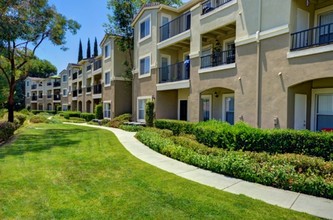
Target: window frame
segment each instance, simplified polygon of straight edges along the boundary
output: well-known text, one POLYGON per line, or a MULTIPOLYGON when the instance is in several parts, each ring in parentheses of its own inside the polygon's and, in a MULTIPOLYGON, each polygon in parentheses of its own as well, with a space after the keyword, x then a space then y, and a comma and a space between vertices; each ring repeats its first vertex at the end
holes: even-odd
MULTIPOLYGON (((226 119, 227 115, 226 100, 228 98, 233 98, 234 100, 234 109, 233 113, 235 114, 235 95, 234 93, 226 93, 228 94, 223 94, 222 97, 222 121, 227 122, 227 117, 226 119)), ((235 122, 235 115, 234 116, 234 124, 235 122)))
POLYGON ((111 105, 111 101, 104 101, 103 104, 103 118, 106 119, 111 119, 112 117, 111 105), (106 117, 105 114, 106 110, 105 109, 105 105, 108 104, 109 104, 109 116, 111 117, 106 117))
POLYGON ((152 22, 151 15, 150 13, 149 15, 148 15, 140 20, 139 25, 139 37, 138 35, 139 39, 139 43, 146 40, 147 39, 151 37, 152 28, 150 27, 152 27, 151 20, 152 22), (149 29, 149 34, 148 34, 143 37, 141 37, 141 24, 145 22, 148 18, 149 20, 149 26, 148 31, 149 29))
POLYGON ((111 73, 112 72, 108 71, 104 73, 104 87, 107 87, 111 85, 111 73), (106 78, 106 74, 110 75, 109 76, 108 81, 108 83, 105 82, 107 82, 106 78))
POLYGON ((111 43, 110 42, 108 43, 106 45, 105 44, 103 48, 104 50, 104 59, 107 59, 111 57, 111 43), (108 57, 107 55, 108 52, 108 57))
POLYGON ((145 105, 144 106, 144 110, 143 108, 144 114, 144 118, 142 119, 139 118, 139 114, 140 116, 139 111, 140 111, 139 104, 140 101, 145 100, 145 103, 149 100, 152 100, 152 96, 141 96, 137 97, 137 121, 140 122, 145 122, 143 123, 147 122, 145 120, 145 114, 146 110, 145 109, 145 105))
POLYGON ((138 73, 140 74, 138 74, 139 78, 142 78, 151 76, 151 53, 150 53, 139 57, 139 69, 138 73), (145 58, 149 58, 149 69, 148 73, 141 74, 141 60, 143 59, 147 59, 145 58))
POLYGON ((201 98, 201 104, 202 118, 203 122, 204 120, 204 114, 202 113, 204 113, 203 109, 204 111, 203 106, 204 108, 203 104, 203 100, 205 99, 208 99, 209 101, 209 119, 207 120, 211 120, 212 118, 212 95, 201 95, 200 100, 201 98))
POLYGON ((66 74, 65 74, 63 75, 62 76, 62 82, 67 82, 68 80, 68 78, 66 74), (65 81, 64 79, 65 76, 65 81))
POLYGON ((331 94, 333 94, 333 88, 325 88, 321 89, 312 89, 312 94, 311 111, 311 130, 313 131, 317 131, 317 105, 318 101, 317 99, 318 95, 331 94))

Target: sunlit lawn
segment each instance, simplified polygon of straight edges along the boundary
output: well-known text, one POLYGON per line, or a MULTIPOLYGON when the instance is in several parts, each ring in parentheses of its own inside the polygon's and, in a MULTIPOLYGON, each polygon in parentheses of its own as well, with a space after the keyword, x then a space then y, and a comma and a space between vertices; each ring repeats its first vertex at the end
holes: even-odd
POLYGON ((16 140, 11 144, 0 148, 0 219, 162 219, 311 219, 311 216, 274 206, 242 196, 233 195, 189 181, 163 171, 139 160, 127 152, 112 133, 108 131, 70 125, 52 124, 40 124, 38 125, 29 125, 21 130, 16 140))

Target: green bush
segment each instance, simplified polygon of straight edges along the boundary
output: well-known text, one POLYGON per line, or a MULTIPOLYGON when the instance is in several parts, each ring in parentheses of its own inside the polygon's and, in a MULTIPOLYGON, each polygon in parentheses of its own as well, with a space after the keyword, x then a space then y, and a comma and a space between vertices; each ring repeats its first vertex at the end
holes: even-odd
POLYGON ((212 120, 214 121, 202 122, 198 123, 194 128, 193 133, 198 141, 210 147, 216 147, 234 150, 240 150, 261 152, 264 151, 270 153, 292 153, 303 154, 313 156, 322 157, 327 160, 333 160, 333 133, 329 132, 322 132, 300 131, 285 129, 277 129, 273 130, 252 128, 244 123, 238 123, 233 126, 229 124, 212 120))
POLYGON ((86 122, 86 120, 82 118, 78 117, 70 117, 69 120, 70 122, 77 123, 82 123, 86 122))
POLYGON ((99 124, 104 126, 109 124, 110 122, 110 120, 108 119, 103 119, 99 122, 101 123, 99 124))
POLYGON ((35 115, 42 113, 56 114, 56 111, 54 110, 49 110, 43 111, 45 110, 32 110, 31 112, 35 115))
POLYGON ((20 127, 22 125, 23 125, 27 118, 27 115, 20 113, 16 113, 15 111, 14 116, 14 118, 18 120, 19 122, 20 127))
POLYGON ((71 117, 75 117, 80 118, 81 112, 77 111, 64 111, 66 112, 61 112, 60 116, 61 115, 64 115, 62 116, 66 119, 69 119, 71 117))
POLYGON ((149 100, 149 101, 146 102, 145 107, 145 116, 146 126, 149 127, 153 127, 154 125, 155 114, 154 109, 154 101, 149 100))
POLYGON ((125 114, 123 114, 116 117, 111 120, 108 125, 110 127, 119 128, 119 126, 124 124, 125 123, 130 121, 132 117, 131 114, 127 113, 125 114))
POLYGON ((46 123, 48 121, 46 117, 42 115, 35 115, 31 117, 30 120, 31 123, 46 123))
POLYGON ((138 132, 136 136, 142 143, 159 152, 173 158, 195 166, 215 172, 230 176, 279 188, 305 193, 316 196, 320 196, 333 199, 333 180, 332 176, 333 170, 333 162, 327 162, 320 158, 306 156, 293 154, 277 154, 271 155, 265 152, 261 153, 226 150, 219 148, 210 148, 197 142, 192 138, 180 136, 161 137, 159 133, 154 130, 149 129, 145 129, 138 132))
POLYGON ((192 134, 194 129, 195 123, 188 122, 184 121, 177 120, 159 119, 158 118, 155 122, 155 127, 162 129, 168 129, 172 131, 174 135, 187 134, 192 134))
POLYGON ((97 106, 96 104, 95 111, 95 118, 98 119, 103 119, 103 108, 102 104, 98 104, 97 106))
POLYGON ((144 129, 144 127, 135 125, 120 125, 119 128, 126 131, 132 132, 136 132, 140 131, 144 129))
POLYGON ((6 109, 0 109, 0 119, 3 118, 4 118, 5 114, 9 111, 6 109))
POLYGON ((9 122, 4 121, 0 121, 0 140, 5 141, 6 141, 14 134, 15 130, 16 129, 14 124, 9 122))
POLYGON ((62 111, 62 107, 63 106, 59 105, 57 106, 56 107, 56 114, 61 111, 62 111))
POLYGON ((22 110, 18 112, 27 116, 31 116, 33 114, 27 109, 22 109, 22 110))
POLYGON ((80 116, 80 118, 86 119, 84 120, 88 122, 90 121, 94 119, 95 119, 95 114, 91 113, 81 113, 80 116))

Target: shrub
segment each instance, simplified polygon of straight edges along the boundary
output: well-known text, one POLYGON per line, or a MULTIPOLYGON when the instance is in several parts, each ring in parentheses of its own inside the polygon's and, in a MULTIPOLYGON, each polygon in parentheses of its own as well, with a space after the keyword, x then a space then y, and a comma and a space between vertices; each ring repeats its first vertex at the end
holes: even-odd
POLYGON ((194 129, 195 123, 187 122, 186 121, 174 120, 163 119, 159 119, 155 121, 155 127, 162 129, 168 129, 172 131, 174 135, 187 134, 192 134, 194 129))
POLYGON ((116 117, 111 120, 108 125, 110 127, 119 128, 119 126, 124 124, 125 123, 130 121, 132 116, 130 115, 132 114, 127 113, 125 114, 123 114, 116 117))
POLYGON ((31 123, 45 123, 47 122, 47 118, 45 116, 41 115, 35 115, 31 117, 30 120, 31 123))
POLYGON ((57 106, 56 107, 56 114, 61 111, 62 111, 62 107, 63 106, 59 105, 57 106))
POLYGON ((88 122, 90 121, 94 119, 95 119, 95 114, 91 113, 81 113, 80 116, 80 118, 86 119, 84 120, 88 122))
POLYGON ((14 113, 14 118, 18 120, 19 122, 19 124, 20 126, 24 124, 24 123, 27 118, 28 117, 24 114, 20 113, 14 113))
POLYGON ((154 125, 155 114, 154 109, 154 102, 149 100, 149 101, 146 102, 145 107, 145 116, 146 126, 151 127, 155 126, 154 125))
POLYGON ((95 111, 95 118, 98 119, 103 119, 103 108, 102 104, 98 104, 97 106, 96 104, 95 111))
POLYGON ((6 109, 0 109, 0 118, 4 118, 5 114, 9 111, 6 109))
POLYGON ((110 122, 110 120, 108 119, 103 119, 99 122, 101 123, 99 124, 104 126, 109 124, 110 122))
POLYGON ((119 128, 126 131, 132 132, 136 132, 140 131, 144 129, 144 127, 135 125, 120 125, 119 128))
POLYGON ((77 111, 66 111, 61 113, 64 117, 65 119, 69 119, 71 117, 75 117, 79 118, 81 114, 81 112, 77 111))
POLYGON ((29 116, 33 115, 32 114, 28 109, 21 109, 23 110, 19 111, 19 113, 29 116))
POLYGON ((226 150, 219 148, 209 148, 204 145, 197 142, 192 138, 180 136, 173 136, 161 138, 161 135, 155 130, 149 129, 145 129, 138 132, 136 136, 140 141, 156 151, 176 159, 211 171, 246 180, 293 191, 306 193, 311 195, 329 198, 333 198, 333 180, 332 176, 333 168, 333 162, 327 162, 320 158, 306 156, 293 154, 279 154, 271 155, 265 152, 261 153, 226 150))
POLYGON ((12 123, 8 122, 0 121, 0 140, 5 141, 7 141, 14 133, 15 129, 15 125, 12 123))

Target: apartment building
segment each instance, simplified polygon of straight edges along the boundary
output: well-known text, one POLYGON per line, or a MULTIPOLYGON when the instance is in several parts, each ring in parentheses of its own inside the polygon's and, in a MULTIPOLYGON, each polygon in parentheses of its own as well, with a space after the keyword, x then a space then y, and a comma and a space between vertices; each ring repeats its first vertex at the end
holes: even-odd
POLYGON ((132 103, 134 120, 144 121, 145 103, 149 98, 155 100, 157 118, 164 118, 194 121, 201 121, 211 119, 226 121, 232 124, 238 121, 244 121, 256 127, 269 128, 287 128, 317 130, 333 128, 333 76, 332 71, 333 59, 333 0, 211 0, 205 1, 193 0, 177 8, 154 3, 145 5, 134 19, 132 25, 135 31, 134 42, 133 99, 132 103))
MULTIPOLYGON (((40 87, 41 92, 45 90, 44 94, 56 95, 57 100, 52 101, 61 106, 63 111, 69 110, 82 112, 93 113, 96 105, 103 104, 103 114, 105 119, 110 119, 118 115, 131 112, 132 86, 131 82, 122 77, 125 70, 123 63, 127 58, 126 54, 119 51, 115 43, 117 37, 106 35, 100 45, 102 51, 101 55, 92 58, 84 59, 77 63, 69 63, 66 69, 62 71, 57 78, 47 79, 28 78, 25 83, 29 85, 33 83, 37 85, 41 82, 52 82, 56 86, 51 92, 50 88, 44 86, 45 83, 40 87)), ((34 97, 39 95, 39 90, 31 88, 27 85, 26 94, 26 105, 31 107, 31 109, 46 110, 55 110, 55 105, 50 106, 47 99, 38 99, 34 97), (33 98, 27 98, 31 96, 33 98)), ((37 88, 39 86, 33 86, 37 88)))
POLYGON ((25 98, 26 96, 25 102, 26 106, 32 110, 54 110, 57 106, 61 104, 61 94, 60 96, 61 91, 60 78, 57 76, 52 76, 54 77, 44 78, 28 77, 25 81, 25 98))

